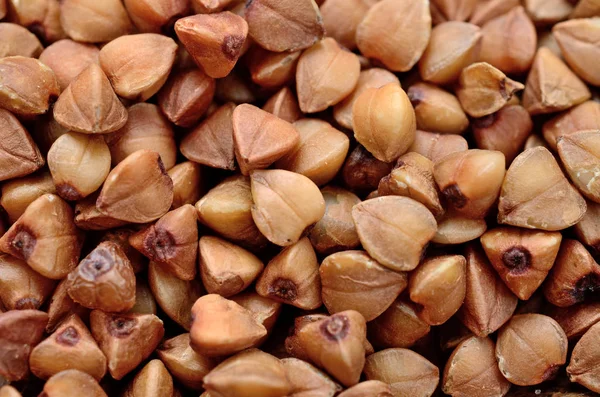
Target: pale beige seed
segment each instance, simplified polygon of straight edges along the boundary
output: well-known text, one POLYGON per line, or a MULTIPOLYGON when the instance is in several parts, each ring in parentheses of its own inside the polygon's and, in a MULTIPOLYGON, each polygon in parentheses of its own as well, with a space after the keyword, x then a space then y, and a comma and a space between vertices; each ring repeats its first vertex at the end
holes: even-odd
POLYGON ((590 200, 600 203, 600 131, 596 130, 590 131, 582 131, 559 138, 558 143, 558 151, 562 162, 570 178, 582 194, 590 200))
POLYGON ((596 60, 600 54, 600 47, 597 43, 600 39, 600 18, 588 18, 586 19, 575 19, 560 23, 554 26, 552 30, 554 36, 567 63, 582 79, 591 84, 596 86, 600 85, 600 74, 594 66, 596 60))
POLYGON ((460 134, 464 132, 469 125, 469 121, 457 97, 436 85, 420 82, 413 85, 408 89, 407 93, 415 111, 417 127, 419 130, 447 134, 460 134))

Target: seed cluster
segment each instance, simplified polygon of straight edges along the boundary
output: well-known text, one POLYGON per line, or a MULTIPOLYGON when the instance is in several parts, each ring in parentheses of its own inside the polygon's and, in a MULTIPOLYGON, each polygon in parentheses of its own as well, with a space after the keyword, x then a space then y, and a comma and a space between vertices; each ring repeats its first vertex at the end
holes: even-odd
POLYGON ((433 397, 588 397, 600 394, 600 207, 600 0, 0 0, 0 397, 433 397))

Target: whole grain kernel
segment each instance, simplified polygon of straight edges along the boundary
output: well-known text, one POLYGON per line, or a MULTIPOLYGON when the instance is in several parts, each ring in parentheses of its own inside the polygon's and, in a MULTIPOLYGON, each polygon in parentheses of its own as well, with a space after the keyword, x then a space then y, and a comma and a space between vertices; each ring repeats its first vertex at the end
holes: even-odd
POLYGON ((312 323, 328 318, 327 314, 310 314, 304 315, 295 318, 293 327, 291 327, 289 334, 286 338, 284 344, 286 353, 293 357, 309 362, 311 361, 307 354, 304 344, 300 340, 300 331, 306 326, 312 323))
POLYGON ((283 304, 275 300, 261 296, 257 293, 250 290, 245 291, 230 298, 231 300, 250 311, 256 321, 264 326, 267 331, 267 334, 259 340, 258 344, 261 344, 266 341, 271 334, 282 311, 283 304))
POLYGON ((53 292, 55 285, 55 281, 45 278, 35 271, 23 261, 7 254, 0 254, 0 301, 7 310, 12 310, 39 309, 42 305, 53 292))
POLYGON ((483 62, 477 62, 463 69, 459 79, 459 85, 456 91, 459 100, 463 109, 472 117, 481 117, 489 115, 499 110, 505 106, 515 93, 524 89, 524 85, 507 77, 504 73, 487 63, 483 62))
POLYGON ((430 325, 439 325, 445 323, 450 317, 456 313, 463 303, 465 297, 467 284, 466 269, 466 259, 460 255, 447 255, 449 256, 433 257, 425 260, 410 276, 408 289, 411 300, 419 305, 418 316, 430 325))
POLYGON ((302 347, 311 361, 316 365, 324 369, 345 386, 349 387, 358 383, 365 360, 365 349, 364 342, 366 338, 366 325, 364 317, 356 311, 350 310, 334 314, 303 326, 298 332, 299 343, 302 347))
POLYGON ((575 185, 584 196, 589 199, 600 203, 600 170, 600 131, 596 130, 590 131, 582 131, 564 136, 558 139, 558 151, 562 162, 570 178, 575 185))
POLYGON ((393 393, 391 387, 387 384, 383 382, 376 380, 362 382, 346 390, 338 395, 341 397, 361 397, 365 396, 380 397, 392 397, 393 393))
POLYGON ((262 109, 288 122, 292 123, 303 117, 295 94, 291 91, 289 87, 285 86, 267 100, 262 109))
POLYGON ((512 385, 505 379, 500 371, 495 355, 495 344, 490 338, 480 338, 473 336, 462 342, 457 346, 449 358, 444 370, 442 382, 442 389, 444 393, 453 396, 476 397, 505 395, 512 385))
POLYGON ((516 6, 506 13, 490 20, 482 26, 482 33, 480 61, 488 63, 505 73, 512 74, 520 74, 526 72, 531 66, 536 52, 537 40, 536 28, 522 6, 516 6))
POLYGON ((256 349, 250 349, 229 358, 221 363, 204 377, 204 387, 210 394, 227 396, 242 395, 249 397, 272 397, 287 396, 292 390, 292 383, 288 380, 285 368, 280 360, 269 354, 256 349))
POLYGON ((480 238, 483 248, 491 264, 510 290, 522 300, 528 300, 544 281, 554 263, 559 250, 562 239, 561 233, 555 232, 536 231, 509 227, 500 227, 488 231, 480 238))
POLYGON ((167 32, 173 28, 174 20, 186 15, 189 10, 189 2, 185 0, 125 0, 124 5, 133 23, 141 33, 156 33, 167 32))
POLYGON ((281 361, 286 371, 287 377, 292 385, 292 391, 289 395, 293 397, 299 397, 311 395, 315 397, 331 397, 337 393, 341 388, 337 383, 332 380, 329 376, 305 361, 300 360, 296 358, 284 358, 281 361))
POLYGON ((434 177, 443 197, 448 205, 460 214, 475 219, 484 217, 498 198, 505 174, 505 158, 501 152, 474 149, 451 154, 435 164, 434 177))
POLYGON ((123 395, 125 397, 161 396, 173 396, 174 391, 173 378, 161 360, 153 359, 146 364, 136 375, 127 387, 123 395))
POLYGON ((556 23, 567 18, 571 14, 573 7, 569 0, 524 0, 524 3, 526 10, 534 22, 538 25, 544 25, 556 23))
POLYGON ((590 248, 593 254, 599 257, 600 251, 600 204, 595 202, 587 201, 587 210, 581 221, 574 226, 574 230, 579 240, 584 244, 590 248))
POLYGON ((472 121, 471 126, 478 149, 501 151, 505 155, 506 163, 510 164, 523 148, 527 139, 532 132, 533 128, 531 117, 527 111, 520 105, 506 105, 496 112, 472 121))
POLYGON ((477 25, 482 26, 489 21, 506 13, 515 7, 520 5, 520 0, 489 0, 491 1, 478 2, 475 7, 471 16, 469 22, 477 25))
POLYGON ((445 134, 460 134, 464 132, 469 125, 469 121, 456 96, 434 85, 426 83, 420 82, 411 86, 407 92, 409 98, 414 108, 416 118, 417 128, 424 131, 437 132, 445 134))
POLYGON ((122 36, 112 41, 103 47, 99 55, 100 65, 113 86, 116 93, 123 98, 145 101, 159 91, 166 81, 174 62, 177 45, 171 38, 151 33, 122 36))
POLYGON ((302 119, 292 123, 299 135, 299 142, 281 158, 274 163, 276 168, 288 170, 306 176, 319 186, 325 185, 335 177, 341 168, 348 152, 350 142, 346 134, 334 128, 327 122, 315 119, 302 119))
POLYGON ((90 375, 76 369, 69 369, 60 372, 51 377, 45 384, 41 395, 49 397, 60 397, 72 395, 85 395, 91 397, 107 397, 106 393, 94 378, 90 375))
POLYGON ((223 9, 235 4, 235 0, 191 0, 191 4, 194 11, 199 14, 209 14, 222 11, 223 9))
POLYGON ((2 181, 24 176, 33 173, 44 165, 45 161, 36 144, 28 132, 14 114, 4 109, 0 109, 0 181, 2 181))
POLYGON ((115 166, 125 159, 129 155, 139 150, 145 149, 157 152, 160 156, 164 166, 168 170, 172 168, 176 163, 177 151, 174 132, 172 126, 161 112, 156 105, 145 103, 139 103, 127 108, 128 115, 127 122, 123 127, 109 135, 105 136, 106 143, 108 144, 110 151, 112 165, 115 166))
POLYGON ((442 85, 452 83, 458 79, 462 69, 472 63, 478 60, 480 51, 482 34, 481 30, 478 26, 464 22, 450 21, 438 25, 432 30, 430 39, 428 45, 419 62, 419 69, 421 77, 426 81, 433 83, 442 85))
POLYGON ((8 111, 22 116, 29 117, 43 114, 47 112, 51 104, 58 96, 61 91, 53 71, 47 66, 36 59, 19 56, 11 56, 0 59, 0 106, 8 111))
POLYGON ((188 159, 194 162, 210 166, 216 168, 235 170, 235 152, 234 147, 232 113, 236 107, 233 103, 226 103, 220 107, 206 119, 181 140, 180 149, 183 155, 188 159))
POLYGON ((130 310, 135 305, 135 276, 129 260, 121 248, 113 242, 103 242, 81 261, 77 268, 69 274, 68 279, 69 284, 68 293, 73 300, 85 307, 92 309, 98 309, 109 312, 120 312, 130 310))
POLYGON ((330 0, 323 3, 320 9, 326 34, 327 36, 332 37, 342 45, 351 50, 353 50, 357 47, 356 36, 357 29, 367 12, 376 2, 372 0, 354 0, 350 1, 340 0, 330 0))
POLYGON ((67 318, 71 315, 75 314, 85 321, 88 321, 90 310, 74 302, 68 294, 69 283, 65 277, 57 286, 50 300, 48 307, 48 320, 46 328, 46 333, 51 333, 67 318))
POLYGON ((113 90, 108 79, 100 67, 95 63, 91 63, 86 69, 77 76, 61 94, 54 107, 53 113, 56 121, 64 127, 72 131, 90 134, 103 134, 117 130, 124 126, 127 121, 128 115, 126 110, 113 90))
POLYGON ((157 303, 165 314, 184 329, 189 331, 191 327, 193 318, 191 309, 195 302, 204 292, 200 281, 196 279, 192 280, 182 280, 154 262, 150 262, 148 266, 148 284, 157 303))
POLYGON ((458 313, 458 317, 467 328, 477 336, 484 337, 498 330, 505 322, 509 320, 516 308, 518 299, 504 283, 492 266, 479 246, 474 243, 467 246, 465 253, 466 263, 466 293, 463 305, 458 313))
POLYGON ((576 3, 572 12, 569 17, 571 19, 595 17, 600 15, 600 3, 596 0, 581 0, 576 3))
POLYGON ((98 63, 99 50, 96 46, 77 42, 69 39, 65 39, 56 42, 47 47, 39 56, 39 60, 53 70, 60 87, 62 93, 76 77, 92 63, 98 63))
POLYGON ((454 209, 450 209, 437 218, 438 228, 435 235, 432 239, 432 242, 447 245, 461 244, 475 239, 481 236, 487 229, 487 224, 485 219, 473 219, 458 213, 454 209))
POLYGON ((199 221, 227 239, 247 247, 259 248, 265 245, 268 240, 258 229, 253 219, 251 211, 253 204, 250 182, 250 178, 241 175, 237 175, 225 179, 206 194, 195 204, 199 221))
POLYGON ((0 397, 22 397, 21 393, 15 388, 9 385, 5 385, 1 387, 0 388, 0 397))
POLYGON ((326 207, 324 216, 315 224, 309 235, 310 240, 315 250, 320 254, 330 254, 339 251, 354 249, 360 245, 360 241, 352 217, 352 207, 362 201, 356 195, 347 190, 340 188, 331 186, 327 186, 321 190, 326 207))
POLYGON ((355 310, 362 314, 366 321, 370 321, 376 318, 387 309, 407 286, 407 277, 405 273, 399 273, 392 271, 381 265, 371 258, 363 251, 346 251, 333 254, 324 259, 319 269, 322 287, 323 302, 330 313, 336 313, 348 310, 355 310))
POLYGON ((241 292, 254 282, 263 270, 265 266, 260 259, 250 252, 221 238, 209 236, 202 236, 199 241, 199 250, 200 272, 203 284, 209 294, 218 294, 226 298, 233 296, 241 292))
POLYGON ((410 301, 399 298, 384 312, 376 318, 368 323, 368 334, 369 338, 377 347, 392 348, 407 348, 412 346, 424 337, 430 332, 430 325, 426 322, 419 318, 417 312, 418 306, 410 301))
POLYGON ((91 194, 101 186, 110 170, 111 155, 103 137, 72 132, 63 135, 57 139, 48 152, 48 164, 58 195, 67 200, 79 200, 91 194))
POLYGON ((56 121, 52 112, 49 112, 44 115, 40 116, 36 119, 35 123, 31 132, 33 137, 43 154, 47 154, 48 151, 53 143, 61 136, 69 132, 69 129, 63 126, 56 121))
POLYGON ((444 212, 438 196, 437 187, 433 176, 434 166, 433 162, 425 157, 417 153, 409 152, 399 158, 395 168, 392 170, 391 174, 381 179, 378 188, 378 193, 380 196, 387 195, 396 195, 409 197, 425 205, 432 213, 436 217, 441 216, 444 212))
POLYGON ((269 262, 258 279, 256 285, 256 291, 262 296, 306 310, 313 310, 319 308, 323 303, 321 297, 321 283, 317 258, 309 239, 305 236, 296 243, 285 248, 269 262))
POLYGON ((590 100, 573 107, 545 122, 542 129, 544 138, 551 149, 557 151, 557 141, 559 137, 563 136, 584 130, 600 129, 600 103, 590 100))
POLYGON ((122 226, 128 223, 128 222, 117 219, 100 212, 96 204, 99 192, 96 192, 84 199, 77 202, 74 209, 75 218, 74 220, 77 227, 83 230, 105 230, 122 226))
POLYGON ((108 175, 96 202, 99 210, 104 214, 117 219, 135 223, 145 223, 157 219, 166 213, 171 206, 173 199, 173 183, 166 171, 159 154, 149 150, 140 150, 131 154, 116 166, 108 175))
POLYGON ((370 256, 386 267, 396 271, 411 271, 419 264, 426 246, 437 230, 437 224, 432 214, 425 206, 410 198, 398 196, 386 196, 364 201, 353 207, 352 214, 361 243, 370 256))
POLYGON ((354 103, 352 110, 354 133, 355 139, 380 161, 391 162, 406 152, 414 140, 416 128, 416 117, 409 98, 399 85, 395 83, 391 83, 379 88, 369 88, 362 92, 354 103))
POLYGON ((184 127, 191 127, 197 123, 200 118, 204 115, 212 101, 216 88, 216 84, 215 80, 207 75, 201 70, 195 68, 172 76, 169 79, 158 94, 158 103, 161 109, 170 121, 179 126, 184 127))
POLYGON ((190 336, 188 332, 163 341, 157 350, 157 355, 175 379, 182 383, 185 386, 194 390, 198 390, 202 389, 203 379, 217 364, 214 359, 196 353, 190 346, 190 336))
POLYGON ((584 83, 557 57, 548 48, 542 47, 537 52, 532 65, 531 70, 528 76, 523 97, 523 105, 531 115, 550 113, 568 109, 583 102, 591 98, 591 93, 584 83), (558 78, 562 82, 560 87, 556 87, 555 83, 558 78))
POLYGON ((336 121, 338 123, 343 127, 351 129, 353 127, 352 112, 354 103, 363 91, 369 88, 379 88, 389 83, 395 83, 400 84, 398 78, 388 70, 380 68, 371 68, 360 72, 358 81, 354 90, 343 100, 334 106, 333 114, 336 121))
POLYGON ((36 271, 45 277, 53 279, 62 279, 77 266, 82 243, 82 233, 78 230, 73 222, 73 212, 70 206, 58 196, 51 194, 44 194, 31 203, 23 214, 0 239, 0 250, 23 260, 36 271))
POLYGON ((192 308, 192 316, 193 320, 190 332, 190 344, 197 353, 209 356, 218 356, 229 355, 254 346, 267 334, 266 328, 254 317, 252 312, 233 301, 214 294, 208 294, 199 298, 192 308))
POLYGON ((135 295, 136 299, 135 304, 128 312, 134 314, 157 314, 157 305, 154 297, 148 283, 145 279, 141 277, 136 277, 136 290, 135 295))
POLYGON ((37 37, 23 26, 12 23, 2 22, 4 23, 0 23, 0 43, 2 44, 2 48, 0 51, 0 57, 18 56, 31 57, 35 58, 39 56, 43 49, 42 45, 37 37))
POLYGON ((199 200, 202 193, 202 171, 200 165, 191 161, 187 161, 178 164, 169 170, 168 173, 173 182, 173 201, 171 209, 176 209, 184 205, 189 204, 193 205, 199 200))
POLYGON ((445 21, 467 21, 473 12, 478 1, 476 0, 432 0, 432 7, 435 7, 439 12, 445 21))
POLYGON ((419 60, 423 54, 430 39, 432 22, 428 1, 420 0, 405 2, 398 2, 394 0, 384 0, 376 3, 365 13, 361 15, 362 20, 356 30, 356 44, 364 56, 378 60, 391 70, 402 72, 410 70, 419 60))
POLYGON ((286 52, 270 52, 258 46, 254 46, 250 51, 247 62, 252 81, 262 87, 269 88, 278 88, 294 80, 297 63, 302 51, 295 51, 290 53, 286 52))
POLYGON ((545 147, 536 147, 522 152, 512 163, 507 172, 502 187, 498 208, 498 221, 505 224, 532 229, 548 230, 552 231, 565 229, 579 222, 585 214, 586 208, 585 201, 574 187, 566 179, 552 154, 545 147), (547 209, 554 208, 553 212, 547 209))
POLYGON ((42 339, 45 328, 48 322, 48 315, 44 312, 36 310, 11 310, 0 314, 0 354, 3 358, 0 362, 0 376, 9 381, 17 381, 25 379, 29 374, 29 365, 28 360, 31 351, 42 339))
POLYGON ((61 2, 61 25, 69 37, 76 41, 81 42, 97 43, 110 41, 130 32, 133 27, 123 4, 120 0, 109 0, 102 3, 98 3, 93 0, 67 0, 61 2))
POLYGON ((191 280, 195 278, 196 272, 197 246, 198 239, 197 216, 195 208, 189 203, 179 208, 171 211, 162 216, 156 223, 143 229, 129 237, 129 244, 152 261, 166 269, 183 280, 191 280))
POLYGON ((546 148, 549 149, 549 147, 545 140, 539 135, 535 134, 531 134, 527 139, 525 143, 524 150, 541 146, 546 148))
POLYGON ((240 167, 241 174, 248 175, 253 170, 266 168, 292 150, 299 142, 299 132, 289 123, 261 109, 249 104, 237 105, 232 114, 234 149, 237 161, 240 167))
POLYGON ((600 85, 600 75, 593 66, 595 58, 596 60, 599 49, 595 44, 600 36, 600 20, 596 18, 589 18, 585 19, 574 19, 557 24, 552 30, 553 34, 568 65, 585 81, 593 85, 600 85))
POLYGON ((599 358, 597 348, 597 340, 600 328, 597 323, 589 329, 576 344, 573 350, 569 364, 566 370, 570 381, 578 383, 597 393, 600 391, 600 386, 598 383, 598 362, 599 358))
POLYGON ((562 244, 555 262, 544 286, 544 295, 549 302, 560 307, 567 307, 595 297, 600 284, 600 266, 582 244, 576 240, 565 239, 562 244))
POLYGON ((395 164, 391 162, 387 163, 379 160, 366 150, 363 146, 359 144, 350 153, 342 169, 342 178, 344 183, 349 189, 360 192, 368 192, 378 188, 381 179, 392 171, 395 164))
POLYGON ((250 37, 265 49, 276 52, 293 51, 301 50, 309 47, 323 38, 325 31, 320 11, 314 0, 253 0, 246 3, 245 17, 248 22, 248 30, 250 37))
POLYGON ((600 303, 596 302, 590 302, 588 303, 582 303, 564 308, 557 307, 553 307, 548 311, 548 315, 558 322, 570 341, 574 341, 578 340, 594 325, 600 321, 600 303))
POLYGON ((114 379, 119 380, 132 371, 154 351, 164 336, 163 322, 157 316, 150 314, 110 314, 95 309, 90 316, 90 328, 93 336, 107 359, 109 372, 114 379))
POLYGON ((248 23, 243 18, 228 11, 214 14, 199 14, 180 19, 175 23, 175 32, 198 66, 202 68, 207 75, 213 78, 221 78, 227 76, 232 70, 241 54, 242 47, 248 34, 248 23))
POLYGON ((422 356, 410 350, 401 348, 393 348, 380 351, 367 357, 364 370, 367 380, 378 380, 389 384, 392 390, 392 395, 399 397, 406 397, 418 395, 426 397, 432 396, 439 382, 439 369, 433 364, 422 356))
POLYGON ((29 363, 32 373, 42 379, 47 379, 64 370, 75 369, 91 375, 98 381, 105 375, 107 367, 107 360, 83 322, 77 315, 73 315, 61 323, 61 325, 50 336, 35 347, 30 354, 29 363))
POLYGON ((552 318, 539 314, 514 315, 511 320, 500 329, 496 344, 496 356, 501 373, 511 383, 521 386, 535 385, 555 377, 561 366, 565 364, 567 355, 567 338, 563 330, 552 318))
POLYGON ((255 92, 255 88, 237 71, 235 69, 223 78, 218 78, 216 82, 217 83, 215 97, 217 99, 221 102, 232 102, 238 104, 257 102, 257 96, 255 92))
POLYGON ((296 243, 309 228, 322 218, 325 212, 325 203, 322 195, 317 186, 305 176, 284 170, 254 170, 251 175, 251 188, 253 203, 251 210, 253 220, 258 228, 265 236, 270 241, 279 246, 288 246, 296 243))
MULTIPOLYGON (((324 38, 302 53, 298 62, 296 73, 296 84, 300 109, 305 113, 313 113, 325 110, 330 106, 337 104, 353 92, 356 86, 360 72, 360 64, 357 56, 343 48, 332 38, 324 38)), ((260 1, 254 0, 253 4, 260 1)))
POLYGON ((417 130, 415 136, 415 140, 408 150, 410 152, 416 152, 428 158, 435 163, 436 163, 447 155, 452 153, 464 151, 468 151, 468 143, 462 136, 427 132, 425 131, 417 130))

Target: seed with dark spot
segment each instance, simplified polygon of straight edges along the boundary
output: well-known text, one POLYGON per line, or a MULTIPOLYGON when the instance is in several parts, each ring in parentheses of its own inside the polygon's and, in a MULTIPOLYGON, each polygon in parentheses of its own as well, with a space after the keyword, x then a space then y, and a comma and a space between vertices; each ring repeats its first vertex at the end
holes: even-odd
POLYGON ((27 260, 33 252, 36 244, 36 239, 29 229, 22 226, 19 226, 16 231, 16 233, 11 243, 14 248, 22 254, 23 258, 27 260))
POLYGON ((57 336, 56 341, 60 344, 67 346, 75 346, 80 339, 79 333, 74 327, 70 326, 64 330, 57 336))
POLYGON ((221 50, 226 57, 232 60, 236 59, 238 57, 245 40, 245 37, 233 35, 229 35, 225 37, 221 46, 221 50))
POLYGON ((27 298, 22 298, 18 300, 15 304, 15 309, 18 310, 25 310, 30 309, 34 310, 38 309, 41 305, 41 303, 38 299, 29 297, 27 298))
POLYGON ((285 279, 279 278, 274 281, 272 286, 269 286, 269 295, 277 297, 288 302, 294 302, 297 298, 297 289, 295 283, 289 279, 285 279))
POLYGON ((333 315, 328 319, 323 322, 320 327, 321 332, 329 339, 334 341, 338 341, 343 339, 348 334, 349 328, 349 322, 347 317, 342 315, 333 315))
POLYGON ((595 297, 600 289, 600 276, 595 273, 590 273, 578 280, 572 292, 572 296, 577 302, 581 302, 587 299, 595 297))
POLYGON ((478 129, 488 128, 489 127, 495 123, 497 117, 495 113, 479 118, 477 118, 472 120, 472 124, 473 128, 478 129))
POLYGON ((79 272, 82 277, 87 280, 92 281, 96 280, 97 278, 110 271, 115 265, 115 259, 110 250, 99 245, 92 253, 81 262, 79 272))
POLYGON ((409 90, 407 94, 412 105, 415 109, 422 101, 423 97, 421 90, 417 90, 416 89, 412 90, 409 90))
POLYGON ((168 175, 168 174, 165 168, 164 164, 162 160, 159 155, 157 162, 158 166, 160 170, 163 175, 168 175))
POLYGON ((558 365, 553 365, 546 369, 546 370, 543 375, 543 380, 545 381, 554 379, 558 373, 560 366, 558 365))
POLYGON ((531 265, 531 255, 529 251, 525 247, 521 246, 516 246, 511 248, 503 253, 502 258, 504 265, 513 273, 517 274, 523 272, 528 269, 531 265))
POLYGON ((164 262, 173 257, 176 253, 176 243, 172 234, 168 231, 161 228, 153 228, 146 236, 144 240, 144 247, 147 254, 152 260, 164 262))
POLYGON ((69 184, 65 183, 61 183, 63 184, 58 184, 56 187, 57 192, 60 196, 66 200, 70 201, 74 201, 79 200, 83 198, 83 195, 75 188, 69 184))
POLYGON ((110 334, 116 337, 120 338, 124 338, 128 336, 133 330, 137 324, 137 320, 133 318, 121 317, 115 318, 108 318, 108 330, 110 334))
POLYGON ((454 207, 459 209, 464 207, 467 204, 468 200, 462 193, 460 189, 457 184, 453 184, 448 186, 443 190, 442 194, 450 204, 454 207))

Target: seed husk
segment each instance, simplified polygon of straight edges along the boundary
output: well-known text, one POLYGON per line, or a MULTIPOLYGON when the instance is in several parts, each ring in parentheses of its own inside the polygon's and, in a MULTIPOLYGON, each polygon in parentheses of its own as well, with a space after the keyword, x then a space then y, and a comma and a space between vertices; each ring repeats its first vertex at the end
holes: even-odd
POLYGON ((256 285, 256 291, 262 296, 306 310, 313 310, 319 308, 323 303, 321 297, 321 283, 317 258, 309 239, 305 236, 296 243, 285 248, 269 262, 258 279, 256 285))
POLYGON ((83 230, 105 230, 126 225, 128 222, 116 219, 101 212, 96 205, 99 192, 97 192, 76 203, 74 212, 75 216, 75 223, 77 227, 83 230))
POLYGON ((108 368, 111 375, 114 379, 119 380, 133 370, 154 351, 162 339, 164 334, 163 322, 157 316, 150 314, 110 314, 95 309, 90 315, 90 327, 92 334, 108 360, 108 368))
POLYGON ((166 171, 159 154, 149 150, 140 150, 131 154, 116 166, 108 175, 96 202, 99 211, 108 216, 121 220, 134 223, 146 223, 162 217, 171 207, 173 199, 173 183, 166 171))
POLYGON ((7 254, 0 254, 0 301, 7 310, 20 310, 31 309, 38 310, 52 293, 56 284, 55 281, 45 278, 35 271, 23 261, 7 254))
POLYGON ((34 348, 29 358, 29 364, 33 374, 42 379, 47 379, 64 370, 75 369, 91 375, 98 381, 102 379, 106 372, 107 360, 85 325, 77 315, 73 315, 60 324, 56 331, 34 348))
POLYGON ((0 181, 8 180, 13 178, 25 176, 34 172, 43 166, 45 162, 36 144, 27 131, 15 116, 6 110, 0 108, 0 181))
POLYGON ((38 59, 53 70, 61 91, 64 91, 75 78, 92 63, 99 63, 99 50, 96 46, 77 42, 69 39, 63 39, 52 44, 44 49, 38 59))
POLYGON ((501 373, 511 383, 522 386, 535 385, 547 380, 554 378, 558 371, 560 366, 566 362, 567 350, 567 338, 561 327, 552 318, 539 314, 523 314, 513 316, 511 320, 500 329, 496 345, 496 356, 501 373))
POLYGON ((83 239, 82 233, 78 230, 73 222, 73 212, 70 206, 58 196, 51 194, 44 194, 31 203, 23 214, 0 239, 0 250, 23 260, 36 271, 45 277, 53 279, 62 279, 77 266, 83 239))
POLYGON ((356 43, 362 54, 366 57, 376 59, 381 62, 389 69, 393 71, 404 72, 410 70, 419 60, 423 54, 430 39, 432 21, 428 1, 420 0, 400 3, 394 0, 384 0, 374 4, 365 14, 364 10, 361 16, 362 20, 356 30, 356 43), (390 26, 394 27, 393 32, 388 31, 390 26))
POLYGON ((87 308, 102 310, 108 312, 122 312, 131 309, 135 303, 135 276, 129 260, 119 245, 108 241, 101 243, 88 255, 83 259, 75 270, 69 274, 68 279, 69 284, 68 291, 70 297, 76 302, 87 308))
POLYGON ((468 144, 464 137, 458 135, 434 133, 418 130, 417 129, 415 136, 415 140, 408 150, 410 152, 416 152, 428 158, 435 163, 451 153, 459 152, 468 150, 468 144))
POLYGON ((502 186, 498 208, 498 221, 505 224, 532 229, 537 229, 553 231, 565 229, 579 222, 585 214, 586 208, 585 200, 573 186, 569 184, 552 154, 545 147, 536 147, 522 152, 512 163, 507 172, 502 186), (547 211, 551 207, 554 211, 547 211))
POLYGON ((370 256, 386 267, 396 271, 409 271, 414 269, 420 261, 425 247, 434 235, 437 229, 437 225, 433 216, 425 206, 410 198, 398 196, 386 196, 363 201, 353 207, 352 214, 361 243, 370 256))
POLYGON ((398 348, 380 351, 367 357, 364 370, 367 380, 378 380, 386 383, 390 385, 392 389, 392 394, 397 397, 406 397, 418 395, 431 396, 435 390, 439 382, 439 369, 425 358, 411 350, 398 348))
POLYGON ((218 356, 229 355, 254 346, 267 334, 266 328, 254 317, 252 312, 233 301, 214 294, 207 294, 198 299, 192 308, 192 316, 193 320, 190 332, 190 344, 197 353, 208 356, 218 356))
POLYGON ((175 32, 197 64, 209 76, 213 78, 221 78, 227 76, 232 70, 241 54, 242 48, 248 34, 248 24, 245 19, 228 11, 212 14, 199 14, 179 19, 175 24, 175 32))
MULTIPOLYGON (((321 111, 340 102, 345 98, 355 89, 360 73, 360 64, 357 56, 341 47, 333 38, 324 38, 302 53, 298 62, 296 73, 296 83, 300 108, 303 113, 313 113, 321 111)), ((254 0, 252 5, 264 0, 254 0)), ((305 2, 314 0, 301 0, 305 2)))
POLYGON ((409 98, 415 110, 416 120, 418 129, 424 131, 438 132, 444 134, 460 134, 464 132, 469 125, 469 121, 456 96, 432 84, 422 82, 418 82, 410 87, 407 92, 409 98))
POLYGON ((579 131, 586 130, 600 129, 600 103, 590 100, 573 107, 545 122, 542 130, 545 141, 552 150, 557 151, 557 141, 559 137, 571 134, 579 131))
POLYGON ((118 130, 126 124, 128 116, 127 111, 116 95, 108 79, 97 63, 92 63, 75 78, 61 94, 56 103, 53 112, 55 120, 61 125, 70 130, 90 134, 102 134, 118 130))
POLYGON ((202 236, 199 241, 200 274, 202 279, 203 284, 209 294, 218 294, 226 298, 233 296, 241 292, 254 282, 263 270, 265 266, 260 259, 250 252, 223 239, 217 237, 207 236, 202 236))
POLYGON ((290 52, 305 49, 319 41, 325 34, 322 17, 318 7, 314 0, 254 0, 246 4, 245 17, 248 22, 248 33, 257 43, 267 50, 277 52, 290 52))
POLYGON ((309 227, 321 219, 325 212, 325 203, 323 197, 318 188, 311 180, 302 175, 283 170, 254 170, 251 175, 251 190, 254 204, 251 209, 252 217, 258 228, 270 241, 279 246, 288 246, 297 242, 309 227), (283 223, 282 219, 287 219, 283 223))
POLYGON ((571 180, 583 195, 587 198, 600 204, 600 131, 596 130, 591 131, 582 131, 564 136, 560 137, 557 145, 560 158, 571 180))
POLYGON ((322 286, 322 293, 323 301, 329 313, 336 313, 348 310, 355 310, 362 314, 366 321, 370 321, 376 318, 386 310, 406 287, 408 283, 406 274, 392 271, 381 265, 368 256, 365 251, 344 251, 330 255, 324 259, 319 269, 322 286))

